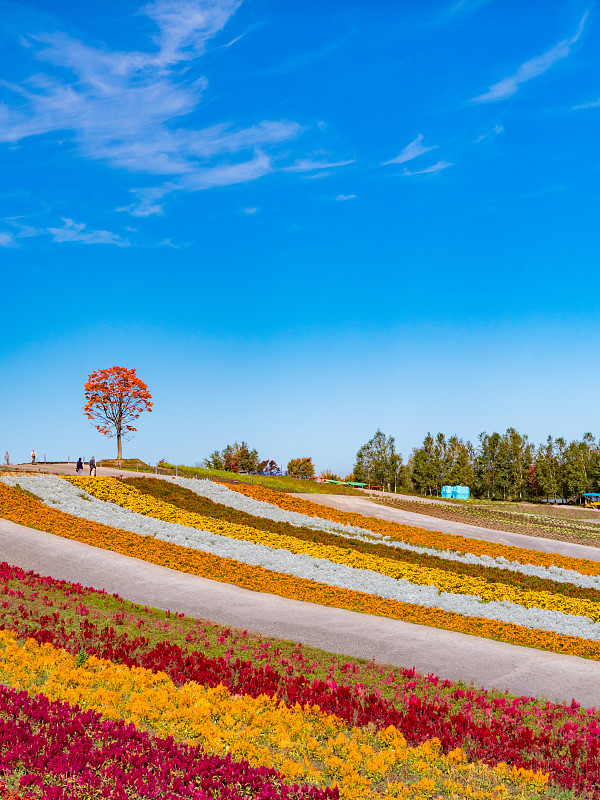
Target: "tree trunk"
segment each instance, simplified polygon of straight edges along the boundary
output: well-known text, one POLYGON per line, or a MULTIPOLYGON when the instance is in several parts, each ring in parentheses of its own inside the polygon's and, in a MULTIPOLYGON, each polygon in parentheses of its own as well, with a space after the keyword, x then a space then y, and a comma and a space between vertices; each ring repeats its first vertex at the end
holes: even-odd
POLYGON ((119 461, 119 467, 122 457, 122 441, 121 434, 117 434, 117 438, 118 450, 117 460, 119 461))

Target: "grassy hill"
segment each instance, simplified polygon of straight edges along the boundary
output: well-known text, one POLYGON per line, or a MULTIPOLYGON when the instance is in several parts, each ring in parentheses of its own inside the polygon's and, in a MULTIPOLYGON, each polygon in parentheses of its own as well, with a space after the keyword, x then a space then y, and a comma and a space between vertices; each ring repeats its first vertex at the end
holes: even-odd
POLYGON ((177 475, 185 477, 214 478, 226 483, 245 483, 262 485, 276 491, 292 493, 310 493, 356 495, 363 494, 358 490, 334 484, 321 484, 313 480, 305 480, 284 476, 267 476, 240 474, 221 470, 215 470, 174 464, 163 462, 157 469, 139 459, 123 459, 119 461, 112 459, 102 459, 101 466, 136 472, 156 473, 166 475, 177 475))

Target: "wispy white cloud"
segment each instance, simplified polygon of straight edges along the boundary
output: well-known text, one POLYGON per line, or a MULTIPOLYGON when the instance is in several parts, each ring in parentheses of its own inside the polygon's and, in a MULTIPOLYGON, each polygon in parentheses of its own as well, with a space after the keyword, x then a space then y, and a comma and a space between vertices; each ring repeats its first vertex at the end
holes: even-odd
MULTIPOLYGON (((0 101, 0 142, 20 143, 29 137, 58 132, 67 133, 83 158, 98 160, 129 172, 161 177, 165 182, 158 186, 141 187, 134 192, 138 201, 118 208, 139 217, 163 214, 163 199, 176 191, 192 191, 255 180, 273 171, 272 156, 267 151, 298 137, 305 129, 295 121, 265 119, 246 128, 227 123, 201 128, 187 124, 189 115, 196 111, 208 84, 204 78, 188 80, 187 64, 205 51, 208 41, 221 32, 237 9, 242 0, 154 0, 139 11, 156 23, 155 51, 118 51, 89 44, 62 33, 39 34, 23 40, 36 59, 53 67, 18 84, 0 80, 4 103, 0 101)), ((290 165, 289 172, 321 169, 322 165, 301 159, 290 165)), ((351 162, 334 162, 332 166, 351 162)))
POLYGON ((336 201, 342 202, 351 200, 356 199, 357 196, 354 194, 350 194, 346 195, 342 194, 340 194, 336 197, 336 201))
POLYGON ((13 230, 0 232, 0 246, 17 247, 22 239, 50 235, 56 243, 75 242, 86 244, 111 244, 119 246, 129 246, 130 242, 121 236, 106 230, 93 229, 82 223, 78 223, 70 218, 61 218, 62 227, 46 226, 36 226, 23 222, 21 217, 12 217, 1 220, 4 224, 13 230))
POLYGON ((253 215, 257 214, 259 210, 257 207, 253 206, 251 207, 247 207, 243 209, 242 208, 242 213, 246 214, 247 215, 253 215))
POLYGON ((84 244, 111 244, 119 246, 128 246, 130 242, 118 235, 106 230, 97 230, 89 229, 84 223, 77 223, 73 220, 69 218, 62 218, 63 226, 59 228, 49 227, 44 231, 51 235, 54 241, 58 243, 71 242, 76 242, 84 244))
POLYGON ((0 231, 0 247, 11 248, 17 247, 17 242, 16 244, 15 238, 13 234, 9 232, 4 232, 0 231))
POLYGON ((499 135, 503 133, 504 129, 502 125, 497 124, 491 129, 485 133, 479 136, 474 139, 474 143, 478 143, 488 139, 494 138, 499 135))
POLYGON ((39 229, 23 221, 24 217, 19 216, 9 217, 2 220, 2 222, 12 228, 11 236, 16 239, 27 238, 39 235, 40 231, 39 229))
POLYGON ((600 98, 595 100, 584 104, 572 106, 574 110, 578 110, 594 108, 600 107, 600 98))
POLYGON ((423 139, 423 135, 419 134, 416 138, 407 145, 398 156, 383 163, 382 165, 389 165, 403 163, 415 159, 421 155, 437 148, 437 145, 428 147, 422 144, 423 139))
POLYGON ((224 28, 227 22, 241 4, 241 0, 210 0, 201 3, 196 0, 156 0, 143 7, 142 11, 158 25, 159 32, 155 39, 159 49, 158 56, 162 65, 171 64, 195 57, 204 51, 206 43, 224 28))
POLYGON ((127 212, 136 217, 146 217, 156 215, 161 216, 164 212, 163 204, 158 202, 164 198, 170 191, 167 185, 162 187, 150 187, 139 189, 134 189, 130 191, 138 198, 137 201, 129 205, 115 208, 119 212, 127 212))
POLYGON ((165 238, 156 244, 155 247, 169 247, 175 249, 181 249, 188 246, 185 244, 179 244, 172 241, 171 238, 165 238))
POLYGON ((513 95, 517 92, 520 85, 533 79, 546 72, 558 62, 569 56, 574 46, 581 36, 585 27, 588 16, 588 11, 582 16, 575 33, 572 37, 562 40, 547 52, 526 62, 519 67, 515 73, 492 85, 487 92, 471 99, 472 103, 486 103, 505 99, 513 95))
POLYGON ((410 171, 405 168, 402 174, 406 176, 410 176, 426 174, 431 174, 436 173, 449 167, 453 166, 453 163, 441 160, 435 164, 421 170, 415 171, 410 171))
POLYGON ((273 171, 270 158, 261 151, 256 151, 252 158, 241 162, 221 164, 196 170, 182 176, 178 183, 177 188, 183 188, 190 191, 202 190, 248 182, 268 174, 273 171))
POLYGON ((327 170, 333 168, 342 167, 354 163, 354 159, 335 161, 335 162, 319 160, 306 159, 302 159, 289 166, 281 167, 281 171, 290 172, 310 172, 320 170, 327 170))
POLYGON ((334 174, 334 173, 328 170, 323 170, 313 173, 306 173, 302 175, 302 180, 321 180, 326 178, 334 174))

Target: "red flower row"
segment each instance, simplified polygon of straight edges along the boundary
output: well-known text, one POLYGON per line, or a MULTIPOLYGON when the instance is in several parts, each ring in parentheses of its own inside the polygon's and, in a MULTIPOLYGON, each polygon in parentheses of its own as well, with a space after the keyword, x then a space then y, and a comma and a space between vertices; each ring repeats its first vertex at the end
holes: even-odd
MULTIPOLYGON (((380 693, 333 681, 311 680, 303 673, 290 667, 288 674, 282 674, 269 664, 259 666, 251 660, 216 658, 162 640, 151 647, 147 638, 118 635, 111 626, 100 630, 84 616, 77 632, 67 628, 58 610, 46 615, 35 614, 22 603, 18 619, 0 614, 0 627, 16 631, 18 635, 64 648, 73 654, 95 655, 119 663, 165 672, 179 685, 191 680, 210 686, 223 684, 234 694, 277 696, 289 704, 318 704, 325 713, 335 714, 351 725, 374 725, 380 729, 394 724, 411 744, 417 744, 435 737, 439 738, 445 752, 461 746, 471 758, 494 764, 503 761, 519 767, 550 772, 552 781, 566 788, 592 792, 591 796, 600 798, 600 763, 598 747, 600 724, 598 714, 582 715, 575 703, 569 708, 548 703, 536 706, 531 698, 490 697, 486 691, 465 690, 432 678, 431 684, 439 683, 444 692, 430 697, 416 695, 415 670, 403 670, 404 685, 399 689, 396 701, 386 700, 380 693)), ((50 583, 53 579, 39 577, 2 563, 0 567, 0 579, 30 581, 34 578, 50 583)), ((73 585, 73 594, 84 595, 86 590, 73 585)), ((60 582, 63 591, 70 585, 60 582)))
POLYGON ((206 754, 201 748, 150 735, 125 722, 105 720, 95 711, 83 711, 66 703, 52 701, 40 694, 33 698, 26 693, 0 685, 0 774, 21 774, 20 787, 31 787, 41 800, 70 800, 95 796, 123 800, 159 798, 163 800, 240 800, 251 798, 258 800, 338 800, 338 789, 321 789, 307 785, 285 785, 279 772, 265 767, 253 768, 247 762, 206 754))

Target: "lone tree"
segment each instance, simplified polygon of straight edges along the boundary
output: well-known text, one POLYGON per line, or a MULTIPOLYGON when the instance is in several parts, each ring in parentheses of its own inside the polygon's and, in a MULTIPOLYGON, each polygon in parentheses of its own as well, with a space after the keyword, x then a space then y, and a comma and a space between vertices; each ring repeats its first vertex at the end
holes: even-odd
POLYGON ((118 460, 122 460, 122 438, 137 430, 130 423, 137 419, 144 410, 151 412, 152 408, 151 395, 146 384, 137 378, 135 369, 130 370, 123 367, 114 366, 110 368, 91 373, 85 386, 85 399, 84 414, 91 420, 100 422, 94 426, 97 430, 110 438, 117 437, 118 460))
POLYGON ((287 467, 287 474, 292 477, 301 478, 313 478, 315 473, 314 465, 311 457, 306 457, 304 458, 297 458, 289 460, 287 467))

